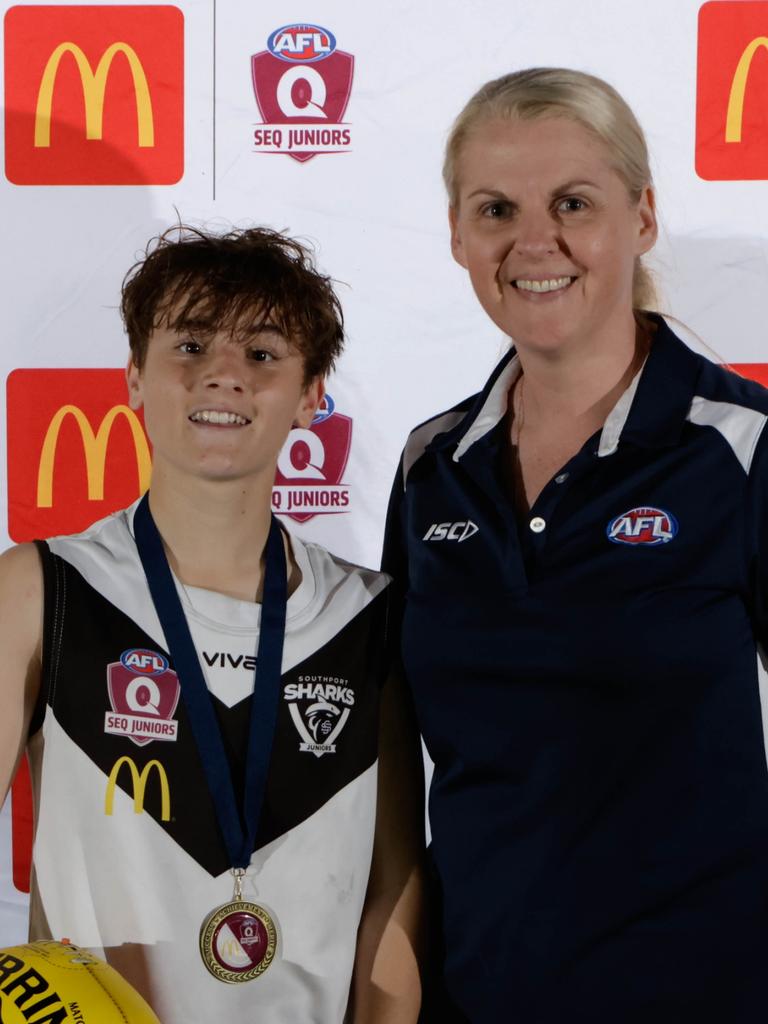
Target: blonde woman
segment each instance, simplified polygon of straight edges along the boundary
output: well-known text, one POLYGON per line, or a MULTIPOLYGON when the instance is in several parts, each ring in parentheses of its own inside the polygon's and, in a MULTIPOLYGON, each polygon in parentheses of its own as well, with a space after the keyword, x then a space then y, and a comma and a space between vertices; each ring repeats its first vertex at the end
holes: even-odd
POLYGON ((489 82, 471 99, 450 132, 445 163, 453 257, 468 271, 481 307, 514 342, 480 393, 417 428, 408 440, 393 491, 384 563, 403 589, 402 655, 435 771, 430 798, 434 864, 440 891, 446 984, 457 1017, 473 1024, 603 1022, 759 1021, 764 1015, 763 981, 768 943, 768 780, 761 714, 758 650, 768 631, 763 549, 768 539, 768 393, 691 352, 653 310, 653 292, 642 259, 657 239, 655 200, 643 133, 627 104, 605 81, 567 69, 532 69, 489 82))

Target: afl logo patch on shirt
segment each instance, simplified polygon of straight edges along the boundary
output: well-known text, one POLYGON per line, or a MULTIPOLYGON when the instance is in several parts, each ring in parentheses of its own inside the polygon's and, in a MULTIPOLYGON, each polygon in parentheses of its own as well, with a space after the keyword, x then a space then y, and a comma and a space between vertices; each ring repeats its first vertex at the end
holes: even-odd
POLYGON ((609 540, 614 543, 620 544, 654 546, 667 543, 677 535, 678 523, 672 514, 658 508, 642 506, 634 508, 615 517, 608 525, 606 532, 609 540))
POLYGON ((141 649, 130 649, 122 653, 119 661, 107 664, 107 686, 111 709, 105 715, 105 733, 128 738, 136 745, 143 746, 154 740, 176 741, 178 736, 178 723, 174 718, 180 695, 180 685, 176 673, 170 669, 168 659, 158 652, 141 649))

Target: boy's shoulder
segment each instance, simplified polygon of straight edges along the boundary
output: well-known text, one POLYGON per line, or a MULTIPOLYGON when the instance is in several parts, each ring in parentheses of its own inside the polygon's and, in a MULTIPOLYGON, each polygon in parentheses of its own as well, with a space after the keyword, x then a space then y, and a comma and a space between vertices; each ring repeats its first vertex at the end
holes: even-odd
POLYGON ((289 533, 291 544, 298 564, 303 576, 311 575, 316 591, 329 599, 339 590, 356 591, 360 597, 367 596, 367 600, 372 600, 385 590, 392 580, 386 573, 351 562, 336 554, 320 543, 300 538, 293 533, 289 533))

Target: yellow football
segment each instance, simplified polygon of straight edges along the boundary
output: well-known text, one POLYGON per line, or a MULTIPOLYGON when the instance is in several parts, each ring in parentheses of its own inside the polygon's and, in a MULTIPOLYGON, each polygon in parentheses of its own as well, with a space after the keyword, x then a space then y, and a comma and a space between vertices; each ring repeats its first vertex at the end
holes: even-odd
POLYGON ((159 1020, 142 997, 109 965, 89 952, 74 945, 51 941, 38 941, 29 944, 0 949, 0 1024, 160 1024, 159 1020))

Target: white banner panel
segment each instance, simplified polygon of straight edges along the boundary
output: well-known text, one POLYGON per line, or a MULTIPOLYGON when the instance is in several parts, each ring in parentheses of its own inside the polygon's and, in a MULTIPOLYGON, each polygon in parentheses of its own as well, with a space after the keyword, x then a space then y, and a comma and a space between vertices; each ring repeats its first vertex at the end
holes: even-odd
MULTIPOLYGON (((330 400, 308 437, 292 436, 281 461, 274 503, 293 529, 359 562, 377 563, 388 493, 402 444, 411 426, 478 388, 507 342, 480 311, 465 275, 450 257, 441 165, 443 144, 453 117, 480 83, 511 70, 534 65, 565 65, 596 73, 614 84, 634 108, 649 137, 663 231, 653 262, 667 311, 703 340, 713 357, 744 364, 767 364, 763 307, 768 267, 768 53, 758 47, 742 80, 743 104, 727 110, 737 66, 754 39, 768 35, 768 5, 728 0, 703 6, 696 0, 646 0, 642 9, 627 0, 594 0, 577 8, 564 0, 392 3, 374 8, 329 0, 308 5, 264 0, 191 0, 173 5, 108 5, 24 4, 5 9, 5 174, 2 183, 4 237, 2 378, 7 382, 7 415, 0 418, 0 445, 12 435, 7 474, 0 474, 0 538, 5 544, 49 531, 71 490, 74 513, 95 518, 119 495, 137 493, 148 455, 119 408, 127 348, 117 311, 121 279, 149 239, 177 220, 219 229, 256 223, 284 230, 314 245, 321 267, 336 279, 347 321, 348 349, 328 387, 330 400), (725 143, 726 119, 744 126, 740 143, 725 143), (130 470, 114 480, 109 468, 119 456, 130 470), (95 70, 104 60, 108 84, 100 94, 95 70), (80 411, 67 413, 50 436, 51 423, 66 405, 80 411)), ((12 879, 8 805, 0 817, 0 945, 24 937, 23 897, 12 879)))

